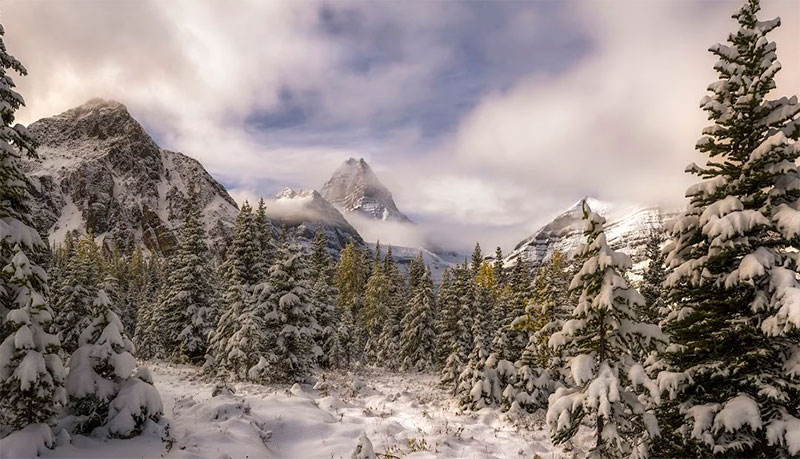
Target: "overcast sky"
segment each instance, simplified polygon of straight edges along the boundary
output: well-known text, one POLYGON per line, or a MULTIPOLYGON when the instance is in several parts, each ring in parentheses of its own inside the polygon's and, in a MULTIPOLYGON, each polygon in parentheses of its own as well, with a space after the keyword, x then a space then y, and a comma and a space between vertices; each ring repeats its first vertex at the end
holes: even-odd
MULTIPOLYGON (((566 1, 408 1, 404 2, 290 1, 98 1, 0 0, 7 48, 28 67, 30 75, 16 80, 28 106, 19 116, 26 123, 61 112, 96 96, 122 101, 162 147, 195 157, 237 197, 270 196, 285 186, 319 188, 334 169, 349 156, 364 157, 392 192, 399 207, 426 231, 461 248, 477 240, 489 248, 500 243, 506 250, 556 213, 588 194, 603 200, 679 204, 691 179, 682 172, 687 162, 704 160, 692 149, 706 118, 697 105, 714 76, 709 45, 723 40, 736 24, 730 17, 742 1, 640 0, 566 1)), ((800 94, 800 0, 765 0, 762 20, 780 15, 784 25, 772 34, 784 69, 777 75, 780 95, 800 94)))

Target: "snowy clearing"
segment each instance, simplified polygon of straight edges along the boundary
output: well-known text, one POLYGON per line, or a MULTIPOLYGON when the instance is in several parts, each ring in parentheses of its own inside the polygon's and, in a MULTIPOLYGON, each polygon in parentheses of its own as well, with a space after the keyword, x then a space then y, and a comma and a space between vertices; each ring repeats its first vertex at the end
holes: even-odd
POLYGON ((149 363, 155 384, 162 397, 172 443, 170 448, 160 440, 161 432, 155 428, 134 439, 105 441, 74 435, 71 444, 63 444, 41 456, 51 458, 150 458, 154 457, 201 458, 349 458, 358 443, 360 434, 365 431, 378 457, 533 458, 552 458, 551 445, 546 431, 542 429, 542 415, 529 415, 512 422, 507 415, 495 409, 484 409, 476 413, 461 413, 455 400, 436 385, 438 376, 433 374, 398 374, 364 370, 355 376, 351 373, 325 373, 325 382, 316 386, 264 386, 242 383, 234 386, 235 393, 212 396, 214 385, 200 377, 196 367, 149 363))

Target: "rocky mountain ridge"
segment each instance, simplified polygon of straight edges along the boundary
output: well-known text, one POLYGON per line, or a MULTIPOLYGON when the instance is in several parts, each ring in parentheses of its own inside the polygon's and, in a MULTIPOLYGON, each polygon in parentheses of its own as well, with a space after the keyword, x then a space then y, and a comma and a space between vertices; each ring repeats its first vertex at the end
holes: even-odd
POLYGON ((222 185, 211 176, 199 162, 185 155, 160 148, 121 103, 101 99, 92 99, 84 104, 55 116, 42 119, 31 124, 28 129, 39 139, 38 158, 24 161, 23 166, 31 180, 32 210, 35 222, 42 232, 48 234, 51 244, 61 243, 68 231, 90 232, 111 247, 128 250, 139 243, 154 253, 163 254, 170 252, 177 242, 175 232, 183 220, 184 194, 191 183, 196 187, 203 207, 204 223, 210 241, 221 235, 215 234, 232 225, 238 212, 237 205, 222 185))

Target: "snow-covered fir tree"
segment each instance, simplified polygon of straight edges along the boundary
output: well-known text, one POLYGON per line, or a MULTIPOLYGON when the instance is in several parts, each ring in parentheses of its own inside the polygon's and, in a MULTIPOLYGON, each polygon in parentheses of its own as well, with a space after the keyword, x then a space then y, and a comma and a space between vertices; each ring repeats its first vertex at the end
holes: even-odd
POLYGON ((408 276, 409 274, 408 289, 409 293, 415 290, 418 285, 422 281, 424 274, 426 268, 423 256, 420 251, 411 261, 409 265, 409 269, 408 276))
MULTIPOLYGON (((473 348, 473 325, 477 319, 473 311, 474 303, 474 284, 469 267, 466 262, 464 264, 455 268, 453 272, 453 290, 455 298, 452 307, 453 320, 451 332, 449 339, 449 353, 445 361, 440 382, 444 384, 450 383, 455 391, 460 385, 459 379, 469 361, 473 348)), ((442 314, 451 314, 449 306, 447 311, 442 311, 442 314)))
POLYGON ((483 257, 480 245, 479 243, 476 243, 473 252, 471 256, 470 268, 473 279, 477 278, 479 269, 483 262, 483 257))
POLYGON ((660 410, 660 420, 670 441, 664 441, 674 455, 764 457, 782 457, 800 454, 800 336, 800 290, 796 252, 800 244, 800 185, 796 164, 800 151, 800 106, 796 97, 770 98, 776 87, 774 77, 781 67, 776 55, 776 44, 766 36, 780 25, 780 19, 759 20, 759 0, 747 0, 733 16, 740 27, 728 37, 727 43, 714 45, 709 49, 720 60, 713 66, 720 78, 707 87, 710 93, 700 101, 710 120, 695 148, 710 157, 704 168, 692 163, 686 170, 703 180, 687 190, 689 202, 686 212, 671 228, 672 239, 666 248, 669 272, 666 281, 672 310, 663 322, 672 342, 665 356, 669 368, 659 376, 661 387, 668 390, 669 398, 660 410))
POLYGON ((455 336, 458 336, 458 322, 460 318, 460 306, 455 288, 455 283, 453 269, 448 267, 443 271, 437 297, 437 314, 435 327, 436 333, 436 348, 437 362, 440 366, 444 363, 454 347, 455 340, 455 336))
POLYGON ((91 307, 99 282, 98 249, 91 235, 83 235, 75 245, 73 253, 68 254, 69 258, 63 271, 59 289, 54 296, 55 328, 58 332, 64 351, 69 354, 75 351, 78 346, 78 338, 83 329, 88 325, 91 307))
POLYGON ((54 315, 45 300, 48 293, 46 272, 39 264, 48 248, 32 224, 28 203, 27 179, 23 173, 20 163, 22 155, 35 157, 36 142, 22 125, 14 123, 15 113, 24 103, 22 96, 14 90, 15 85, 9 70, 25 76, 26 70, 21 63, 7 52, 2 36, 5 32, 0 25, 0 97, 2 129, 0 129, 0 438, 20 429, 31 428, 42 434, 41 444, 52 448, 53 440, 49 424, 54 423, 56 414, 65 399, 63 386, 64 370, 60 355, 60 343, 58 337, 48 332, 54 315))
POLYGON ((179 243, 174 255, 169 262, 170 268, 163 296, 157 309, 168 354, 173 360, 197 363, 202 362, 207 352, 207 341, 209 333, 216 327, 219 306, 212 282, 212 270, 210 264, 210 254, 205 242, 205 232, 202 225, 199 198, 194 186, 190 186, 186 202, 185 217, 179 233, 179 243))
POLYGON ((400 338, 401 346, 400 352, 402 359, 401 369, 423 371, 433 367, 435 363, 435 332, 434 328, 436 311, 433 283, 429 270, 425 269, 421 278, 411 296, 408 310, 401 322, 402 333, 400 338))
POLYGON ((156 256, 151 256, 147 262, 146 275, 141 294, 141 303, 137 312, 135 332, 133 337, 133 341, 136 348, 138 357, 147 359, 164 356, 163 334, 160 330, 157 309, 164 292, 162 288, 162 261, 156 256))
POLYGON ((498 246, 495 252, 495 258, 493 264, 494 275, 495 277, 498 291, 503 289, 507 278, 506 273, 502 249, 498 246))
POLYGON ((345 348, 346 360, 348 364, 361 356, 365 345, 364 324, 362 317, 364 290, 367 280, 368 274, 365 270, 362 251, 356 245, 352 238, 341 252, 334 277, 334 283, 336 287, 336 304, 341 317, 340 330, 340 339, 345 348))
POLYGON ((385 324, 386 318, 389 314, 391 298, 390 293, 390 281, 387 275, 384 271, 384 267, 382 263, 375 263, 370 276, 366 284, 363 301, 363 317, 366 337, 364 353, 365 361, 369 363, 375 363, 379 352, 379 341, 385 324))
MULTIPOLYGON (((495 384, 497 379, 493 369, 487 367, 487 361, 491 352, 491 340, 493 335, 490 318, 492 307, 490 298, 492 294, 489 289, 472 281, 472 289, 474 293, 470 295, 473 303, 470 309, 472 316, 471 331, 470 335, 472 347, 464 369, 458 379, 458 390, 460 402, 463 407, 470 409, 478 409, 501 402, 503 389, 495 384)), ((468 270, 469 275, 476 271, 468 270)))
POLYGON ((662 251, 662 246, 665 241, 664 232, 654 229, 650 229, 646 236, 644 251, 644 257, 647 262, 647 266, 642 274, 642 281, 639 289, 645 300, 644 306, 637 308, 637 315, 642 319, 650 323, 658 323, 662 318, 661 309, 665 306, 663 285, 666 278, 666 254, 662 251))
POLYGON ((259 251, 258 240, 251 208, 245 201, 237 218, 233 240, 227 252, 227 258, 220 268, 226 288, 222 301, 223 309, 215 328, 209 336, 209 353, 206 359, 206 370, 223 377, 243 378, 249 369, 258 362, 258 355, 254 353, 260 345, 254 342, 249 342, 244 350, 240 346, 246 343, 241 340, 230 341, 234 334, 240 331, 244 322, 251 330, 260 330, 254 310, 256 303, 254 295, 254 286, 261 282, 256 266, 259 251), (243 322, 244 317, 249 320, 243 322))
POLYGON ((391 370, 397 370, 402 363, 400 350, 401 346, 402 321, 406 311, 406 289, 404 277, 394 263, 391 246, 389 246, 383 261, 383 268, 388 284, 388 306, 378 343, 378 365, 391 370))
POLYGON ((569 371, 565 387, 560 387, 550 396, 546 420, 554 444, 562 444, 571 440, 582 423, 594 431, 594 444, 586 454, 595 457, 639 457, 646 456, 649 445, 659 432, 655 416, 637 396, 636 389, 647 388, 641 395, 657 397, 658 393, 655 383, 648 378, 641 364, 633 359, 644 349, 665 341, 657 325, 643 323, 638 320, 633 309, 634 305, 642 303, 645 299, 623 279, 624 274, 632 265, 630 257, 609 247, 604 230, 605 218, 591 211, 584 200, 583 206, 585 243, 578 248, 579 259, 584 262, 570 284, 570 288, 581 293, 569 320, 550 339, 550 345, 563 351, 569 371))
POLYGON ((268 271, 274 262, 277 249, 274 241, 275 235, 273 226, 267 215, 265 200, 260 198, 254 216, 254 222, 258 248, 259 250, 259 255, 256 261, 255 269, 260 277, 265 278, 269 275, 268 271))
POLYGON ((335 303, 335 290, 333 284, 333 262, 327 249, 328 241, 324 230, 321 225, 317 230, 312 246, 312 250, 309 260, 310 278, 313 284, 311 294, 315 305, 317 328, 314 338, 317 346, 321 351, 319 362, 323 367, 332 368, 341 366, 343 354, 342 345, 338 335, 339 319, 339 312, 335 303))
POLYGON ((93 303, 91 324, 81 332, 79 347, 69 358, 69 372, 66 379, 66 387, 69 398, 69 412, 74 418, 76 432, 91 433, 95 436, 111 436, 124 438, 139 435, 148 421, 157 421, 163 412, 160 396, 154 386, 146 368, 137 368, 133 344, 127 336, 116 311, 117 307, 109 298, 105 291, 100 289, 93 303))
POLYGON ((314 365, 315 357, 319 352, 314 342, 314 331, 317 327, 310 274, 306 258, 300 245, 287 241, 279 248, 275 264, 270 269, 269 281, 259 286, 256 290, 259 297, 259 308, 265 315, 267 351, 274 356, 270 371, 274 381, 285 382, 302 382, 307 378, 314 365))

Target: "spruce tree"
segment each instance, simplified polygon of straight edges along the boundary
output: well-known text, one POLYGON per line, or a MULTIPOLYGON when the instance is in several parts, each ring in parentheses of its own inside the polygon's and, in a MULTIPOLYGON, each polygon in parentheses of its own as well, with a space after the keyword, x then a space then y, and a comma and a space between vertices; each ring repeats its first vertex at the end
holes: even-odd
POLYGON ((411 261, 409 265, 409 269, 408 276, 409 274, 408 289, 409 293, 416 290, 423 278, 425 269, 426 269, 424 259, 421 250, 411 261))
POLYGON ((375 363, 379 352, 379 339, 382 333, 385 321, 390 309, 390 282, 383 268, 383 264, 376 263, 366 284, 365 289, 363 303, 363 316, 366 340, 364 349, 366 362, 375 363))
POLYGON ((280 247, 275 264, 271 267, 269 281, 258 288, 259 308, 265 314, 264 318, 267 329, 267 350, 275 357, 270 368, 274 381, 285 382, 301 382, 305 381, 314 365, 314 331, 317 327, 313 304, 310 272, 301 245, 287 241, 280 247))
POLYGON ((147 262, 145 278, 141 294, 142 299, 137 314, 135 331, 133 341, 137 350, 138 357, 148 359, 165 356, 164 335, 159 325, 158 307, 163 297, 161 259, 153 254, 147 262))
POLYGON ((157 421, 163 411, 160 395, 153 385, 148 371, 144 368, 137 368, 133 344, 127 336, 117 313, 118 306, 113 303, 105 291, 100 289, 93 303, 90 325, 81 332, 78 349, 69 358, 69 372, 66 379, 66 389, 69 396, 69 412, 76 417, 76 429, 79 433, 126 438, 140 434, 148 420, 157 421))
MULTIPOLYGON (((472 313, 471 330, 470 334, 472 347, 465 367, 458 379, 458 390, 460 402, 462 407, 474 410, 493 405, 501 399, 503 389, 493 386, 494 376, 487 367, 487 360, 490 355, 492 336, 487 325, 491 311, 491 304, 485 300, 491 295, 487 288, 471 282, 472 297, 473 303, 470 309, 472 313)), ((471 276, 471 271, 467 269, 467 275, 471 276)))
POLYGON ((256 261, 255 269, 263 280, 270 274, 268 272, 274 261, 277 249, 274 242, 274 228, 267 215, 265 200, 261 198, 254 216, 254 220, 255 230, 259 255, 256 261))
POLYGON ((647 266, 644 271, 642 277, 641 285, 639 290, 645 299, 645 304, 636 311, 640 318, 651 323, 658 323, 662 318, 661 309, 665 306, 663 285, 666 278, 666 266, 665 264, 666 256, 661 247, 665 240, 662 232, 655 229, 650 229, 646 236, 644 251, 644 257, 647 262, 647 266))
MULTIPOLYGON (((232 337, 246 324, 251 331, 258 328, 254 310, 256 302, 254 296, 254 287, 260 282, 259 273, 256 268, 256 264, 259 252, 258 240, 251 207, 245 201, 237 218, 233 240, 227 252, 227 258, 220 268, 226 288, 222 302, 223 308, 214 330, 209 336, 209 353, 206 359, 206 368, 221 377, 243 378, 248 370, 258 361, 257 355, 252 354, 250 348, 242 350, 238 347, 243 341, 231 342, 232 337), (247 322, 243 323, 244 313, 247 312, 247 322)), ((250 343, 253 349, 258 348, 259 343, 250 343)))
POLYGON ((336 266, 336 271, 334 277, 334 283, 337 289, 336 304, 342 320, 340 326, 340 337, 345 348, 346 361, 348 365, 355 359, 359 357, 364 348, 365 340, 363 332, 365 328, 361 319, 362 314, 364 289, 367 281, 367 274, 364 270, 364 265, 362 261, 362 253, 351 238, 340 254, 340 258, 336 266))
POLYGON ((578 248, 579 260, 585 260, 570 284, 571 289, 580 292, 580 296, 569 320, 550 339, 550 345, 559 349, 566 357, 566 365, 570 371, 565 387, 561 387, 550 397, 546 419, 554 445, 571 441, 582 423, 595 431, 594 444, 589 452, 589 456, 604 457, 645 457, 650 443, 659 432, 655 416, 638 397, 634 389, 642 384, 651 390, 650 395, 657 396, 657 387, 647 377, 641 364, 633 359, 645 349, 663 341, 663 337, 657 325, 639 322, 632 307, 645 301, 641 295, 627 283, 623 276, 632 265, 630 258, 624 253, 609 249, 604 230, 605 219, 589 209, 588 205, 583 202, 585 243, 578 248))
POLYGON ((68 354, 74 352, 78 346, 78 338, 83 329, 88 325, 89 321, 91 306, 96 294, 99 283, 98 249, 91 235, 83 235, 74 247, 74 252, 70 255, 62 274, 62 280, 59 291, 55 292, 54 306, 55 310, 55 329, 59 331, 59 337, 61 341, 63 350, 68 354))
POLYGON ((22 96, 14 90, 15 84, 7 71, 12 70, 23 76, 27 73, 22 64, 7 52, 2 37, 4 31, 0 25, 0 98, 2 102, 0 138, 0 425, 8 427, 0 429, 0 435, 4 436, 9 433, 6 429, 19 430, 29 426, 45 433, 44 443, 52 448, 52 432, 47 424, 53 424, 57 413, 65 398, 63 386, 64 370, 60 357, 60 341, 48 331, 54 314, 45 301, 48 293, 46 272, 39 266, 48 248, 32 224, 28 202, 27 179, 21 169, 20 156, 35 157, 36 142, 22 125, 14 123, 15 113, 24 103, 22 96))
MULTIPOLYGON (((442 385, 451 385, 455 394, 461 385, 461 377, 473 353, 474 343, 473 326, 482 331, 480 313, 473 310, 475 297, 474 293, 475 287, 469 268, 466 261, 463 265, 456 267, 453 273, 453 304, 442 308, 441 314, 452 318, 452 322, 448 321, 450 329, 446 338, 449 342, 449 353, 446 358, 440 381, 442 385)), ((488 344, 483 339, 484 352, 488 354, 488 344)))
POLYGON ((170 261, 170 269, 163 298, 158 309, 168 353, 174 360, 201 363, 207 352, 207 341, 209 333, 215 328, 219 306, 212 283, 212 271, 209 263, 210 253, 205 243, 205 232, 202 225, 199 198, 193 185, 188 190, 184 220, 179 233, 179 243, 174 255, 170 261))
POLYGON ((797 252, 800 216, 797 163, 800 107, 796 96, 773 99, 767 96, 776 89, 774 77, 781 67, 776 55, 776 44, 766 36, 781 24, 779 19, 760 21, 757 16, 760 8, 759 0, 748 0, 733 16, 740 28, 728 36, 727 44, 716 44, 709 49, 719 59, 714 67, 720 78, 708 87, 710 93, 700 101, 710 120, 695 148, 710 157, 704 168, 693 164, 686 171, 703 179, 686 191, 690 202, 684 216, 673 225, 668 250, 666 284, 672 309, 664 323, 672 342, 665 356, 669 369, 660 375, 662 386, 669 389, 669 399, 661 408, 660 417, 676 455, 763 457, 782 457, 800 454, 800 445, 796 440, 800 424, 800 320, 797 252))
POLYGON ((506 275, 503 257, 502 249, 498 246, 495 252, 495 257, 493 265, 495 278, 498 292, 505 286, 506 279, 506 275))
POLYGON ((400 352, 402 357, 401 370, 413 369, 419 371, 430 369, 435 363, 435 332, 434 327, 436 310, 432 279, 429 270, 425 269, 423 275, 410 299, 409 309, 401 321, 402 334, 400 338, 401 346, 400 352))
POLYGON ((317 328, 314 338, 317 346, 321 351, 319 363, 328 368, 341 366, 342 358, 342 344, 338 337, 339 315, 335 302, 335 292, 333 284, 333 265, 331 257, 327 249, 328 241, 322 225, 317 230, 312 246, 312 251, 310 257, 310 278, 313 283, 311 295, 315 305, 317 328))

